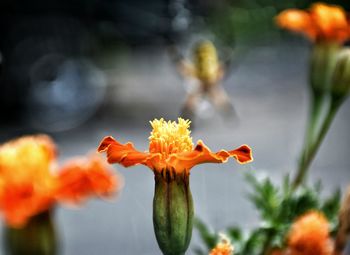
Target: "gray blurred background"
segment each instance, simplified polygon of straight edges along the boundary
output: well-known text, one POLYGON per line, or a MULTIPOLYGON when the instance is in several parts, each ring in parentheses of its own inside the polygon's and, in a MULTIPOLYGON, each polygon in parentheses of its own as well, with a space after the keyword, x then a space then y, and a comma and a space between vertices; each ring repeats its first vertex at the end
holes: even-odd
MULTIPOLYGON (((255 172, 259 176, 269 176, 278 183, 285 173, 293 174, 302 144, 308 109, 307 68, 311 44, 303 38, 277 30, 272 19, 279 11, 293 6, 301 8, 307 7, 311 1, 248 0, 234 1, 177 0, 129 1, 77 1, 6 1, 0 2, 0 142, 22 135, 45 132, 52 135, 59 147, 61 162, 70 157, 95 150, 103 136, 112 135, 122 142, 132 141, 139 150, 147 150, 150 127, 148 121, 160 117, 176 119, 191 83, 178 74, 173 57, 169 53, 169 47, 176 47, 183 56, 190 58, 191 47, 198 39, 209 38, 218 46, 221 59, 226 60, 226 51, 233 52, 223 85, 230 95, 239 117, 239 122, 224 117, 206 102, 202 102, 194 120, 193 140, 201 139, 214 150, 230 149, 246 143, 253 147, 255 162, 243 167, 232 161, 222 165, 200 165, 191 171, 191 186, 197 215, 217 230, 235 224, 249 228, 259 223, 256 213, 246 198, 249 189, 243 178, 245 171, 255 172)), ((91 201, 80 209, 57 208, 55 216, 59 228, 62 255, 160 254, 154 237, 152 223, 153 173, 141 165, 129 169, 113 166, 124 176, 125 186, 120 196, 113 201, 91 201)), ((349 137, 348 133, 350 110, 350 102, 346 102, 341 109, 312 167, 310 181, 323 180, 325 195, 339 187, 344 190, 350 179, 349 137)), ((200 243, 195 230, 189 253, 200 243)), ((349 8, 350 4, 339 1, 328 1, 349 8)))

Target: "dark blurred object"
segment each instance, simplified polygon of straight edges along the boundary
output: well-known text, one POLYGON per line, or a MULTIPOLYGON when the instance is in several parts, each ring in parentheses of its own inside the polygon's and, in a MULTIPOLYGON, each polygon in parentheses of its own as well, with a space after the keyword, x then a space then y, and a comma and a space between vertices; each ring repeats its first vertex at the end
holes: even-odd
POLYGON ((34 127, 46 130, 61 130, 75 126, 91 116, 101 102, 101 96, 104 86, 96 83, 100 78, 94 80, 93 76, 103 77, 103 75, 93 63, 95 59, 105 51, 104 44, 112 44, 116 48, 119 42, 136 46, 157 44, 177 39, 187 31, 190 21, 190 13, 187 0, 155 0, 146 2, 139 0, 124 1, 62 0, 45 1, 41 0, 27 2, 7 0, 0 2, 0 51, 3 55, 3 59, 0 77, 1 90, 0 97, 0 116, 4 125, 4 120, 24 121, 29 120, 31 124, 35 123, 34 127), (77 120, 73 121, 73 115, 78 113, 77 120))
POLYGON ((30 71, 30 83, 31 87, 28 96, 26 115, 31 126, 41 130, 50 131, 59 131, 69 129, 77 126, 91 117, 103 101, 105 92, 106 82, 104 74, 87 59, 69 59, 59 55, 46 55, 37 61, 32 67, 30 71))
MULTIPOLYGON (((42 79, 54 81, 61 71, 61 63, 67 61, 72 58, 79 59, 90 55, 94 48, 94 43, 92 37, 82 23, 72 18, 67 17, 36 15, 28 15, 9 17, 6 21, 3 15, 0 30, 2 36, 0 44, 0 49, 3 53, 3 70, 1 76, 1 102, 0 115, 2 119, 11 119, 15 121, 26 119, 25 113, 31 110, 32 97, 33 93, 37 93, 38 87, 43 87, 42 79)), ((51 96, 57 96, 57 92, 55 95, 46 95, 52 97, 45 99, 49 102, 55 103, 56 99, 51 96)), ((30 115, 36 115, 36 118, 40 118, 41 112, 30 112, 30 115)), ((85 90, 89 90, 89 86, 86 86, 85 90)), ((41 127, 41 129, 46 129, 46 127, 41 127)), ((65 93, 69 93, 68 89, 65 93)))

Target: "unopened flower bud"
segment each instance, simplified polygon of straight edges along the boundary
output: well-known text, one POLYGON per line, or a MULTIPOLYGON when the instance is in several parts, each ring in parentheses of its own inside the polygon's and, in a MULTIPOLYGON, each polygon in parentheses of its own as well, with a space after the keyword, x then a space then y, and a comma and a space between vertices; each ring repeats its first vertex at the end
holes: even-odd
POLYGON ((336 66, 333 73, 332 80, 332 96, 337 99, 345 99, 349 93, 350 89, 350 48, 345 48, 340 51, 338 55, 336 66))
POLYGON ((321 94, 329 91, 331 82, 332 74, 334 70, 337 60, 338 53, 340 48, 338 44, 330 43, 319 43, 314 46, 311 58, 310 69, 310 84, 313 92, 317 94, 321 94))
POLYGON ((165 176, 157 173, 155 176, 155 191, 153 205, 153 220, 155 233, 158 244, 164 255, 181 255, 185 254, 191 239, 193 223, 193 214, 194 214, 192 197, 189 185, 189 178, 188 174, 181 174, 183 175, 174 174, 174 176, 165 176))

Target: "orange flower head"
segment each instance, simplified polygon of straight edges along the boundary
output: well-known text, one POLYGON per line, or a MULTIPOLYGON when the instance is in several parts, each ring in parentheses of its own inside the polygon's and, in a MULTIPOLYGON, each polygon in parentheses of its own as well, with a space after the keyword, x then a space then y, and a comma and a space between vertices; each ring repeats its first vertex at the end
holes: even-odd
POLYGON ((309 11, 305 11, 294 9, 289 9, 282 12, 276 18, 278 26, 296 32, 304 34, 312 40, 331 41, 342 43, 350 38, 350 25, 345 13, 344 9, 339 6, 329 5, 322 3, 314 3, 311 7, 309 11))
POLYGON ((220 236, 220 242, 210 251, 209 255, 233 255, 234 249, 233 245, 232 245, 230 240, 229 239, 229 238, 222 234, 220 236))
POLYGON ((88 197, 93 195, 102 196, 107 196, 112 194, 121 183, 120 178, 117 179, 109 170, 107 165, 98 156, 92 156, 87 159, 81 159, 69 162, 63 167, 62 171, 57 172, 56 155, 56 148, 54 143, 48 136, 42 135, 26 136, 6 143, 0 146, 0 210, 4 217, 7 224, 13 227, 23 227, 31 217, 48 210, 57 202, 57 199, 72 202, 79 202, 88 197))
POLYGON ((314 211, 310 211, 297 219, 293 224, 290 232, 288 238, 288 247, 291 255, 331 255, 333 251, 332 250, 332 245, 329 234, 330 230, 329 224, 327 220, 323 214, 319 212, 314 211))
POLYGON ((224 150, 214 153, 207 148, 202 141, 198 141, 196 146, 193 145, 189 129, 190 121, 179 118, 177 122, 167 121, 163 119, 156 119, 150 122, 153 129, 149 138, 149 152, 141 152, 135 149, 132 143, 123 144, 110 137, 105 137, 101 142, 98 148, 98 152, 106 152, 109 163, 118 163, 126 167, 142 164, 154 171, 155 177, 155 191, 153 201, 153 225, 157 241, 160 248, 164 254, 185 254, 191 239, 193 218, 194 213, 192 197, 189 185, 189 171, 196 165, 204 163, 224 163, 231 157, 235 158, 239 163, 243 164, 252 161, 252 155, 251 150, 246 144, 236 149, 229 151, 224 150))
POLYGON ((62 168, 58 175, 58 188, 56 196, 60 200, 66 202, 77 204, 92 196, 105 197, 109 197, 122 187, 122 179, 113 174, 108 165, 97 155, 91 155, 90 157, 84 158, 79 158, 68 161, 62 168))
POLYGON ((51 205, 52 201, 51 197, 55 188, 56 181, 51 172, 56 159, 56 149, 54 143, 49 137, 42 135, 23 137, 6 143, 0 147, 0 207, 4 214, 7 223, 14 226, 20 226, 26 223, 28 218, 48 209, 51 205))
POLYGON ((151 125, 153 129, 149 138, 150 142, 149 148, 149 152, 141 152, 136 150, 132 143, 121 144, 112 137, 105 137, 98 148, 98 152, 107 152, 108 163, 119 163, 126 167, 141 164, 146 165, 154 171, 161 173, 184 173, 188 174, 191 168, 198 164, 207 163, 224 163, 231 157, 235 158, 241 164, 247 163, 253 161, 250 146, 244 145, 234 150, 228 151, 224 150, 214 153, 209 150, 200 139, 194 148, 189 128, 190 121, 179 118, 177 122, 166 121, 162 119, 151 121, 151 125))

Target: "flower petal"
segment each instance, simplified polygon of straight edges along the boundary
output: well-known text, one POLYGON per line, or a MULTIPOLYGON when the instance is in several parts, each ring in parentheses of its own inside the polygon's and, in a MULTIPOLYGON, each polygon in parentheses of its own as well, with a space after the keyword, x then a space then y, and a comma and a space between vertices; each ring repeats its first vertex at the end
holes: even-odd
POLYGON ((36 189, 32 183, 28 182, 24 182, 20 184, 12 183, 7 183, 3 188, 3 192, 0 197, 0 207, 5 219, 7 225, 14 227, 23 227, 27 222, 30 218, 38 214, 47 210, 52 206, 54 202, 52 194, 46 193, 41 190, 36 189))
POLYGON ((289 9, 282 12, 276 17, 276 21, 278 25, 282 28, 287 29, 294 32, 302 33, 309 37, 311 40, 315 39, 316 35, 316 30, 314 26, 314 24, 308 12, 296 9, 289 9))
POLYGON ((67 162, 62 168, 58 175, 58 186, 56 196, 59 200, 75 204, 81 203, 89 197, 97 196, 102 197, 108 197, 112 195, 122 187, 122 179, 117 175, 113 174, 112 169, 97 155, 90 155, 92 156, 74 159, 67 162))
POLYGON ((321 3, 316 3, 311 6, 310 12, 316 26, 318 30, 319 36, 325 39, 334 40, 341 42, 348 39, 350 34, 348 21, 346 15, 345 11, 342 7, 333 5, 328 5, 321 3))
POLYGON ((134 148, 133 144, 129 142, 125 144, 121 144, 112 137, 110 136, 104 138, 98 148, 98 152, 107 152, 107 158, 109 163, 118 163, 126 167, 133 166, 138 164, 142 164, 147 166, 153 169, 157 167, 155 166, 161 164, 161 155, 158 153, 146 153, 138 151, 134 148))
POLYGON ((223 163, 227 161, 231 157, 235 158, 239 164, 243 164, 251 162, 253 160, 252 153, 250 147, 246 145, 242 145, 242 146, 236 149, 230 151, 222 150, 215 153, 211 152, 209 148, 200 140, 199 140, 194 150, 190 152, 186 152, 178 154, 174 154, 170 156, 167 162, 171 166, 178 171, 183 171, 184 169, 189 170, 194 166, 199 164, 206 163, 223 163))

